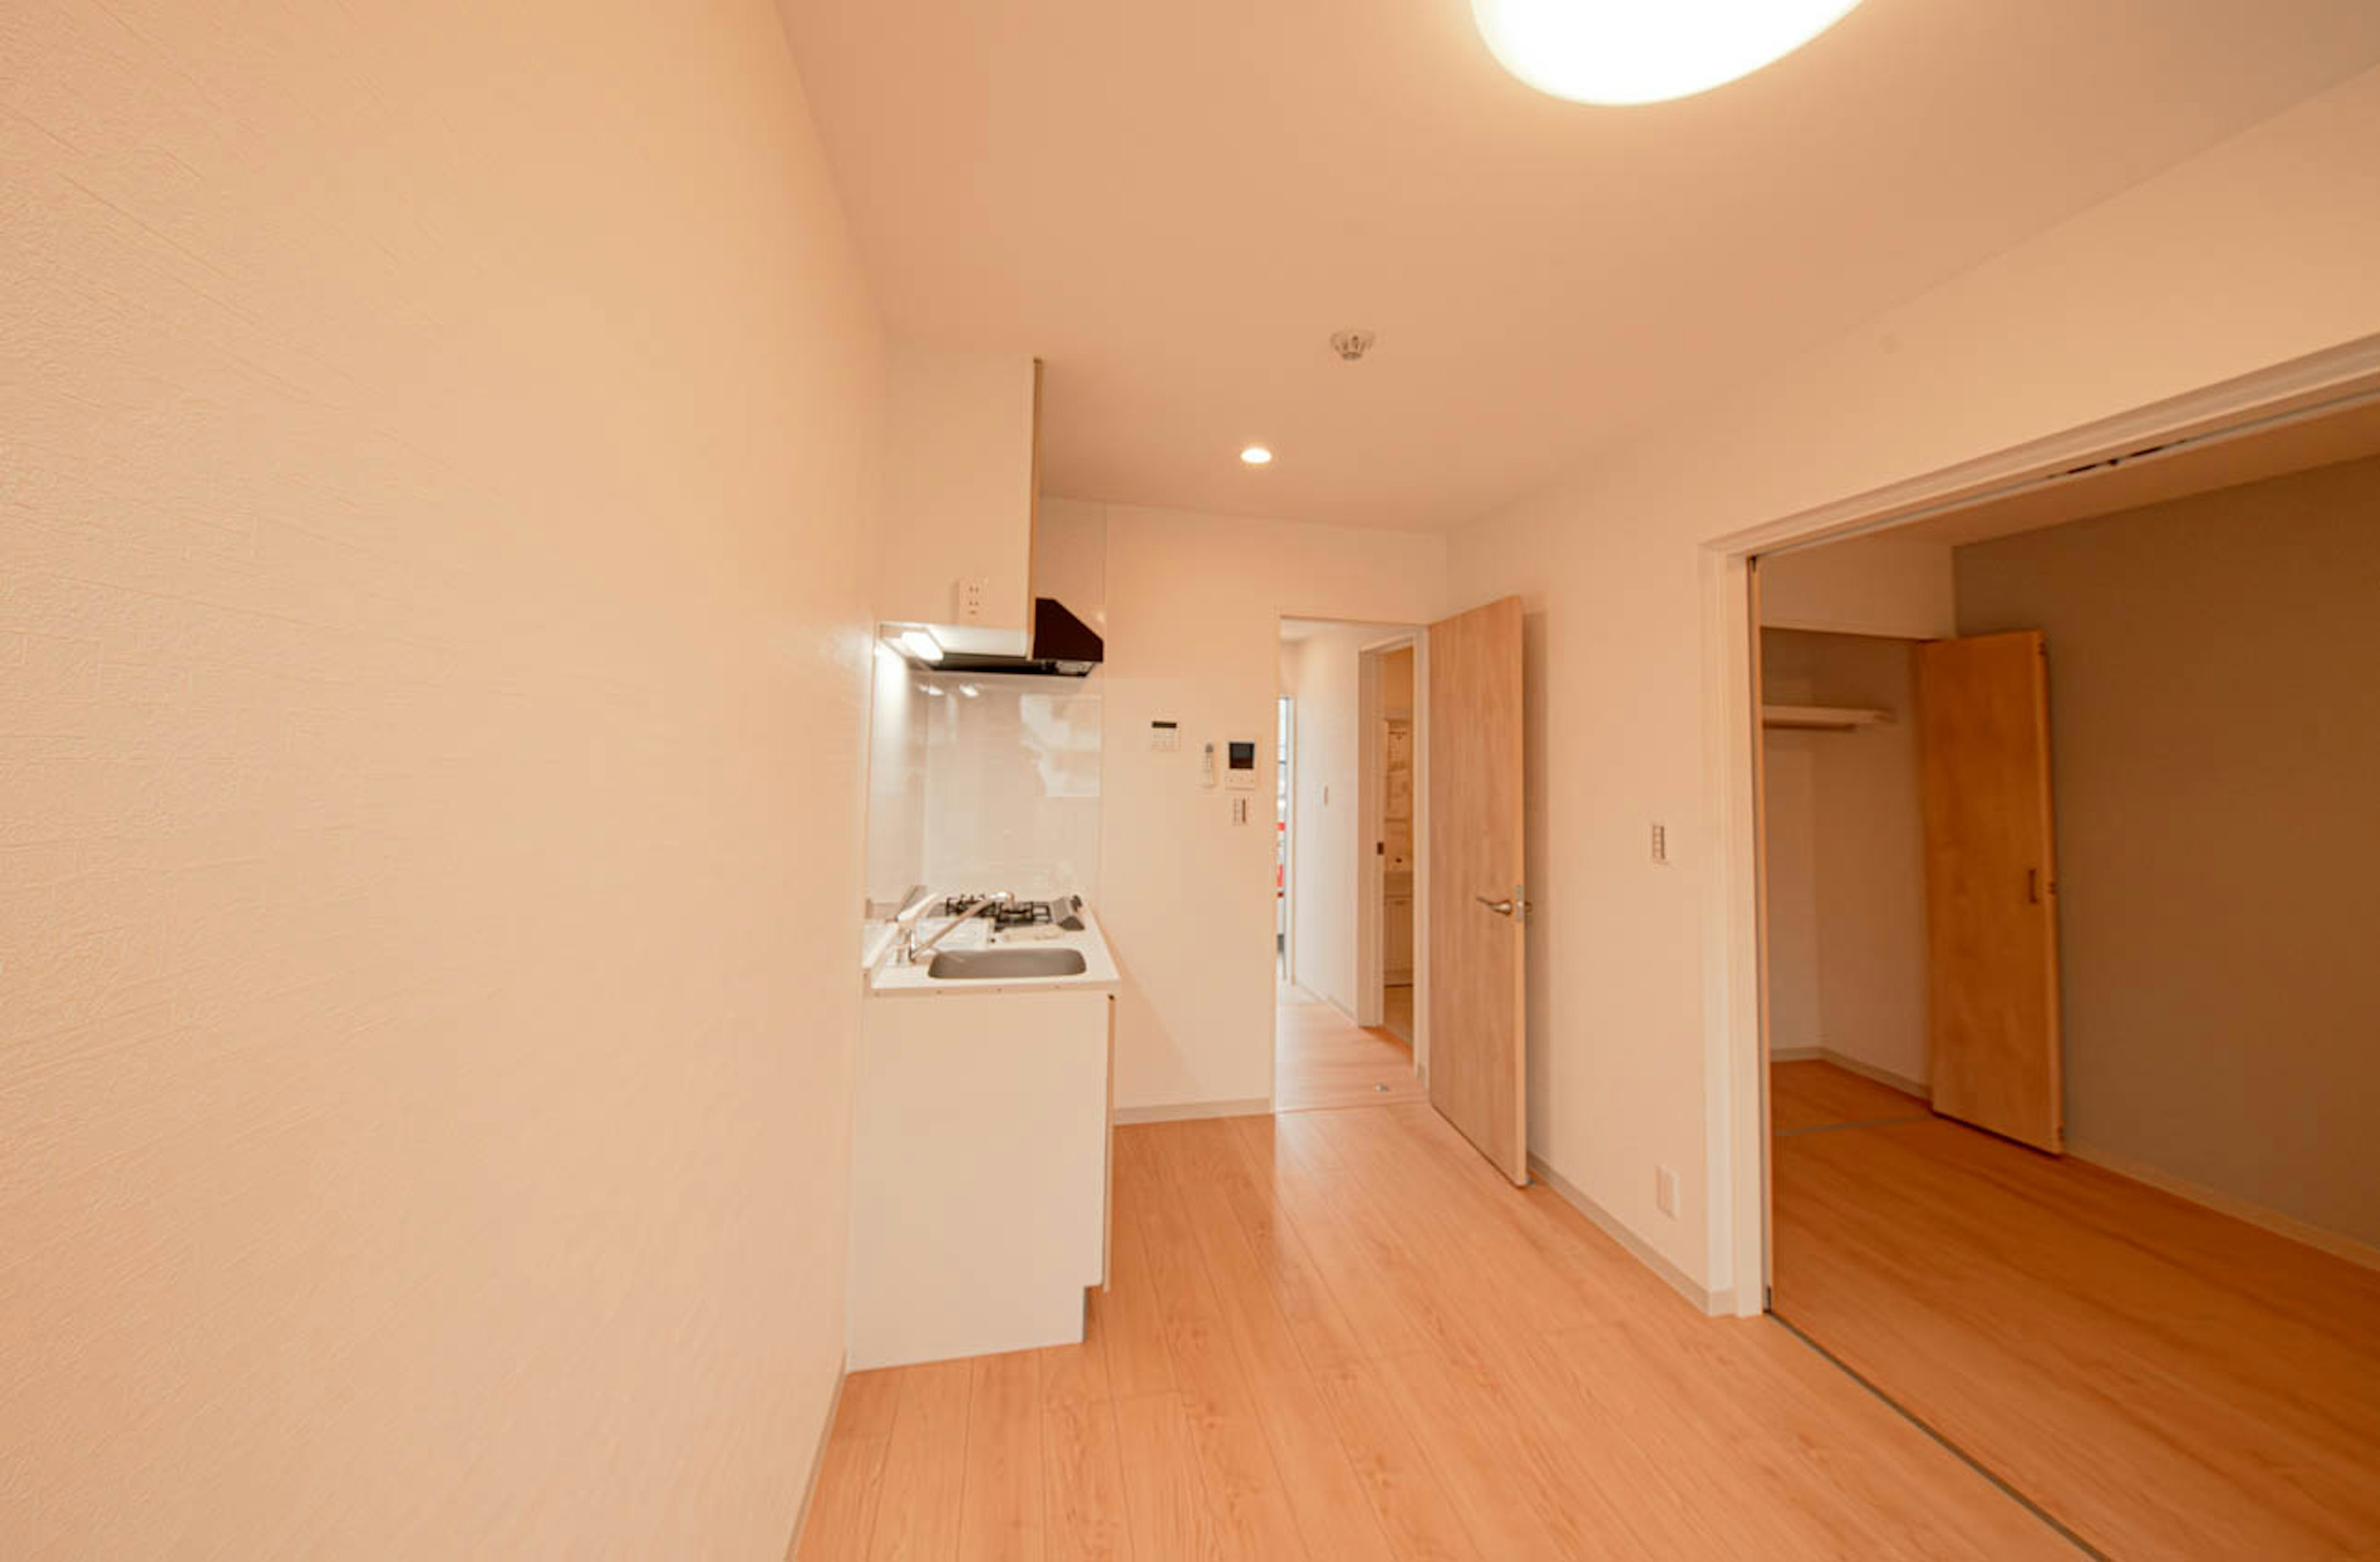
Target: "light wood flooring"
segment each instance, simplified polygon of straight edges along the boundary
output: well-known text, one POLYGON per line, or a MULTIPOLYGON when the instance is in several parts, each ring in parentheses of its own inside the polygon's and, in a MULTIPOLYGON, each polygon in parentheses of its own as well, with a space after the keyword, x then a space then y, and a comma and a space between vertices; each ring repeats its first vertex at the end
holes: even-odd
POLYGON ((1811 1060, 1774 1063, 1770 1101, 1772 1131, 1781 1134, 1812 1130, 1930 1118, 1930 1108, 1925 1100, 1825 1061, 1811 1060))
POLYGON ((1939 1118, 1828 1131, 1819 1125, 1923 1115, 1924 1104, 1823 1062, 1777 1064, 1773 1076, 1774 1309, 2101 1552, 2115 1557, 2298 1558, 2380 1556, 2380 1274, 2082 1162, 2048 1156, 1939 1118))
POLYGON ((1514 1190, 1425 1106, 1410 1105, 1123 1128, 1116 1135, 1113 1289, 1093 1296, 1090 1338, 1081 1346, 852 1375, 846 1384, 800 1557, 803 1562, 1125 1558, 1154 1562, 1440 1559, 1942 1557, 1980 1562, 2074 1555, 2044 1523, 1771 1321, 1706 1319, 1544 1187, 1514 1190))
POLYGON ((1279 997, 1274 1106, 1280 1111, 1423 1100, 1427 1096, 1425 1084, 1414 1072, 1411 1043, 1388 1030, 1357 1028, 1336 1008, 1293 987, 1282 987, 1279 997))

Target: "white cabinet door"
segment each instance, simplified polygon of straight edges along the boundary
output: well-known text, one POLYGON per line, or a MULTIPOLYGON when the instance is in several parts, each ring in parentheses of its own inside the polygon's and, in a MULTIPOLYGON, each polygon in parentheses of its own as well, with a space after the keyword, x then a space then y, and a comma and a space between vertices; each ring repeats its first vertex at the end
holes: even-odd
POLYGON ((1085 1290, 1103 1281, 1107 1207, 1109 996, 1101 991, 875 998, 866 1001, 855 1126, 848 1337, 849 1367, 857 1370, 1077 1342, 1083 1338, 1085 1290))

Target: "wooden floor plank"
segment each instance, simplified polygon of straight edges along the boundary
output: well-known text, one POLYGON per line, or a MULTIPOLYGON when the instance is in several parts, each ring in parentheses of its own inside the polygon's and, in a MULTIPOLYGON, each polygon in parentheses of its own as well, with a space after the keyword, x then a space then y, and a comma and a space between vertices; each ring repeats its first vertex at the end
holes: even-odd
MULTIPOLYGON (((1179 1191, 1154 1175, 1136 1184, 1130 1211, 1142 1235, 1202 1481, 1229 1556, 1263 1559, 1305 1557, 1308 1554, 1288 1498, 1287 1485, 1263 1430, 1255 1388, 1232 1341, 1230 1322, 1205 1265, 1179 1191)), ((1152 1163, 1166 1130, 1160 1126, 1142 1137, 1152 1163)))
POLYGON ((1295 987, 1283 988, 1276 1021, 1275 1107, 1281 1111, 1352 1107, 1427 1099, 1427 1086, 1415 1069, 1410 1041, 1390 1029, 1359 1027, 1336 1008, 1295 987))
POLYGON ((899 1377, 892 1369, 847 1373, 841 1390, 834 1426, 836 1435, 887 1436, 892 1430, 899 1396, 899 1377))
POLYGON ((1524 1418, 1509 1387, 1494 1376, 1463 1369, 1437 1354, 1418 1353, 1379 1363, 1378 1370, 1392 1401, 1441 1481, 1474 1545, 1485 1557, 1595 1558, 1620 1554, 1625 1530, 1590 1492, 1562 1491, 1560 1475, 1521 1430, 1524 1418))
MULTIPOLYGON (((1706 1319, 1547 1189, 1513 1190, 1427 1108, 1404 1106, 1127 1128, 1117 1133, 1114 1289, 1096 1295, 1084 1345, 849 1377, 799 1558, 1042 1556, 1064 1562, 1296 1562, 1300 1558, 1477 1559, 1910 1556, 1980 1562, 2071 1556, 2058 1532, 1772 1321, 1706 1319)), ((2380 1280, 2252 1229, 2209 1229, 2204 1213, 2129 1183, 1932 1122, 1780 1138, 1779 1299, 1867 1332, 1862 1372, 1922 1371, 1944 1430, 1979 1441, 2022 1430, 2048 1453, 1995 1470, 2096 1492, 2084 1532, 2113 1556, 2354 1556, 2380 1537, 2373 1449, 2380 1441, 2380 1280), (2131 1447, 2117 1412, 2166 1434, 2163 1448, 2131 1447)))
POLYGON ((973 1358, 958 1547, 960 1562, 1045 1562, 1042 1397, 1037 1352, 1026 1351, 973 1358))
MULTIPOLYGON (((2380 1545, 2380 1276, 2081 1162, 2041 1155, 1941 1119, 1913 1123, 1780 1136, 1775 1143, 1775 1303, 1780 1314, 2110 1555, 2353 1556, 2380 1545)), ((1778 1090, 1811 1101, 1810 1064, 1778 1090)))
MULTIPOLYGON (((1516 1314, 1527 1326, 1542 1329, 1577 1326, 1599 1316, 1594 1303, 1525 1238, 1520 1227, 1531 1217, 1525 1205, 1477 1154, 1451 1154, 1445 1162, 1435 1162, 1422 1140, 1454 1134, 1434 1112, 1418 1107, 1407 1121, 1390 1112, 1380 1127, 1357 1113, 1317 1114, 1310 1120, 1381 1214, 1389 1217, 1409 1258, 1409 1268, 1434 1295, 1451 1295, 1450 1285, 1494 1298, 1496 1310, 1516 1314)), ((1458 1322, 1476 1318, 1477 1308, 1457 1308, 1458 1322)))
POLYGON ((1047 1409, 1087 1403, 1104 1403, 1111 1397, 1108 1364, 1109 1294, 1097 1287, 1086 1292, 1085 1339, 1078 1344, 1050 1347, 1038 1352, 1042 1402, 1047 1409))
POLYGON ((1070 1400, 1049 1405, 1042 1417, 1048 1562, 1123 1562, 1134 1556, 1114 1407, 1106 1398, 1070 1400))
POLYGON ((1114 1402, 1121 1468, 1128 1513, 1128 1532, 1135 1562, 1220 1562, 1226 1556, 1213 1508, 1207 1496, 1192 1447, 1188 1419, 1178 1393, 1168 1391, 1120 1399, 1114 1402))
MULTIPOLYGON (((1265 1188, 1292 1226, 1338 1313, 1346 1323, 1353 1357, 1374 1360, 1423 1349, 1424 1341, 1392 1284, 1378 1270, 1370 1244, 1342 1193, 1346 1183, 1310 1144, 1303 1149, 1279 1132, 1280 1119, 1267 1117, 1232 1120, 1233 1140, 1253 1180, 1265 1188)), ((1334 1352, 1325 1352, 1317 1359, 1329 1360, 1334 1352)))
POLYGON ((1481 1562, 1482 1556, 1472 1544, 1444 1488, 1404 1423, 1397 1404, 1385 1388, 1373 1363, 1356 1362, 1319 1370, 1317 1382, 1341 1442, 1378 1518, 1391 1552, 1402 1562, 1481 1562))
POLYGON ((1778 1133, 1800 1132, 1814 1128, 1930 1116, 1928 1101, 1820 1059, 1798 1059, 1772 1063, 1771 1127, 1778 1133))
POLYGON ((891 1438, 880 1435, 840 1435, 831 1436, 822 1458, 817 1487, 803 1524, 795 1562, 846 1562, 867 1556, 872 1526, 880 1495, 885 1456, 891 1438))
POLYGON ((1298 1343, 1276 1302, 1267 1272, 1250 1247, 1228 1190, 1205 1175, 1211 1165, 1183 1151, 1197 1141, 1199 1125, 1184 1125, 1160 1143, 1177 1153, 1165 1158, 1172 1187, 1220 1314, 1238 1381, 1245 1386, 1308 1555, 1321 1562, 1387 1562, 1392 1556, 1298 1343))
MULTIPOLYGON (((1317 1265, 1303 1235, 1289 1216, 1276 1185, 1256 1176, 1231 1123, 1223 1120, 1179 1124, 1179 1132, 1164 1142, 1174 1152, 1165 1163, 1169 1178, 1186 1192, 1210 1200, 1220 1223, 1235 1227, 1258 1267, 1268 1295, 1279 1309, 1305 1360, 1313 1366, 1362 1360, 1366 1349, 1317 1265)), ((1196 1222, 1203 1235, 1208 1222, 1196 1222)))
POLYGON ((950 1562, 957 1554, 973 1370, 969 1361, 955 1361, 896 1369, 898 1404, 885 1455, 879 1498, 865 1556, 871 1562, 950 1562))
POLYGON ((1415 1106, 1392 1110, 1388 1120, 1407 1135, 1400 1143, 1415 1148, 1465 1196, 1463 1221, 1485 1220, 1509 1233, 1527 1252, 1532 1272, 1548 1271, 1546 1291, 1558 1327, 1574 1321, 1637 1316, 1652 1311, 1683 1321, 1703 1316, 1664 1281, 1548 1188, 1535 1182, 1515 1200, 1507 1181, 1434 1110, 1415 1106), (1586 1309, 1583 1315, 1571 1312, 1572 1301, 1586 1309), (1572 1294, 1560 1296, 1557 1283, 1572 1294))
POLYGON ((1110 1284, 1097 1301, 1106 1346, 1105 1362, 1111 1395, 1122 1399, 1174 1387, 1172 1358, 1166 1348, 1155 1288, 1148 1266, 1140 1224, 1130 1217, 1127 1206, 1135 1204, 1148 1175, 1137 1134, 1120 1131, 1115 1136, 1112 1195, 1118 1215, 1111 1228, 1110 1284))

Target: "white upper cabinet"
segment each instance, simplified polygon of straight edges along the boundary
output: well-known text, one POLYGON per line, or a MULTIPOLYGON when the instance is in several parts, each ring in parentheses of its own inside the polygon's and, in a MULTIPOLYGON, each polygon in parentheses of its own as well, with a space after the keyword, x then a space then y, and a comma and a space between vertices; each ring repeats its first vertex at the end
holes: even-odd
POLYGON ((879 553, 877 611, 879 620, 956 626, 1013 640, 1019 653, 1030 624, 1032 553, 1038 486, 1039 365, 1028 357, 953 353, 910 344, 894 344, 889 359, 885 524, 879 553))

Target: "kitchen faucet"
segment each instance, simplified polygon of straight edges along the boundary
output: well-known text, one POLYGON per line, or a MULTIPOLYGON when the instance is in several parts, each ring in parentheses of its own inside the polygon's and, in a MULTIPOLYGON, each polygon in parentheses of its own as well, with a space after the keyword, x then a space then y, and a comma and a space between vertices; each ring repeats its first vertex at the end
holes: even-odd
POLYGON ((920 944, 917 938, 917 923, 922 917, 925 906, 919 905, 917 913, 903 923, 899 957, 902 963, 915 964, 926 957, 943 938, 987 905, 1006 903, 1014 900, 1013 892, 1002 890, 981 896, 968 902, 929 938, 920 944))

